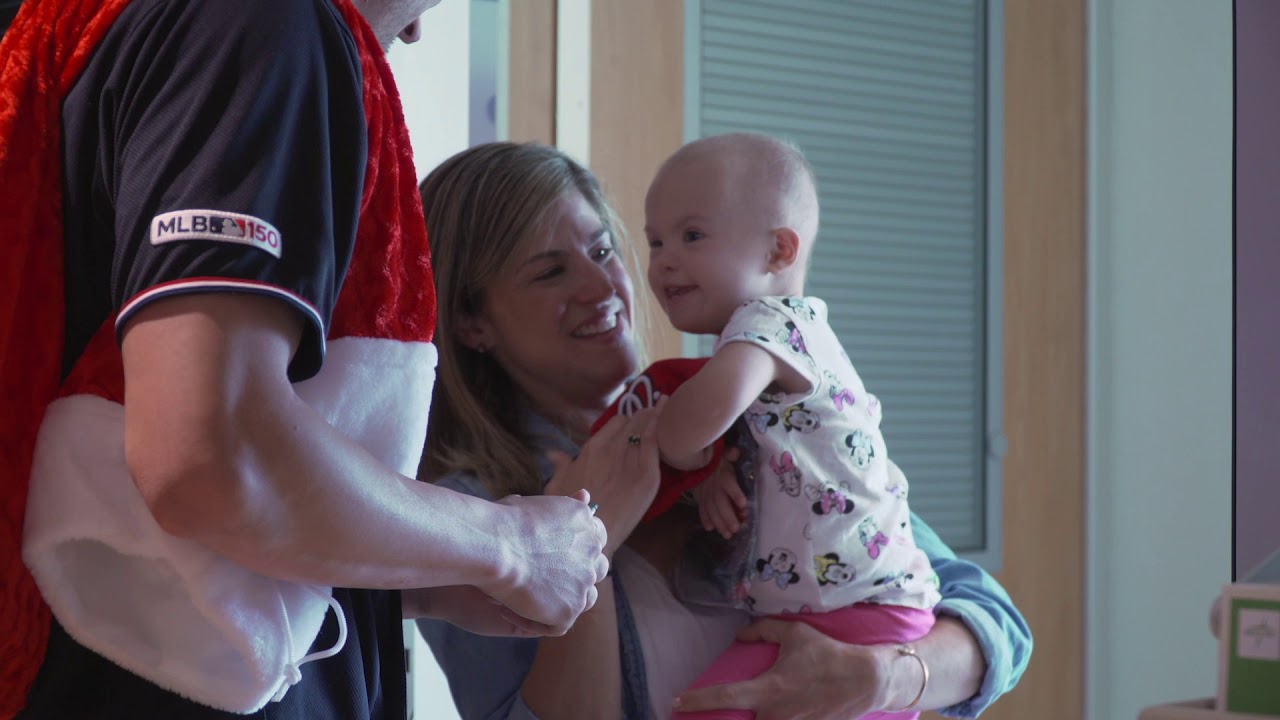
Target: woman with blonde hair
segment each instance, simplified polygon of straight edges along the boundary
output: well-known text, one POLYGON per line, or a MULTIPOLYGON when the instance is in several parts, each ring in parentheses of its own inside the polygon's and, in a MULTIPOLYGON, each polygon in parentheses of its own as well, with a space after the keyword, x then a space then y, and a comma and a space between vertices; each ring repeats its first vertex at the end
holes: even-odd
MULTIPOLYGON (((598 586, 599 600, 563 637, 508 637, 539 629, 507 612, 496 626, 491 613, 477 612, 475 623, 421 620, 418 624, 446 675, 463 718, 647 718, 669 716, 675 694, 735 638, 781 644, 778 664, 755 680, 691 692, 677 699, 682 711, 729 707, 753 709, 759 718, 843 718, 908 706, 972 718, 1015 685, 1030 658, 1030 631, 1003 589, 982 569, 955 556, 922 521, 912 516, 913 532, 940 576, 942 597, 935 626, 907 655, 894 646, 846 646, 800 623, 760 622, 744 628, 749 618, 737 610, 687 606, 674 597, 667 580, 697 522, 696 511, 679 507, 642 525, 639 521, 657 491, 658 463, 650 410, 612 420, 588 440, 589 429, 641 364, 634 333, 633 289, 621 249, 626 246, 621 226, 594 175, 560 151, 538 144, 493 143, 450 157, 420 185, 437 281, 440 364, 420 478, 495 501, 512 494, 570 494, 588 489, 610 534, 605 551, 614 563, 610 578, 598 586)), ((754 460, 749 444, 736 465, 726 463, 717 472, 751 472, 754 460)), ((484 602, 477 592, 459 588, 457 602, 484 602)))

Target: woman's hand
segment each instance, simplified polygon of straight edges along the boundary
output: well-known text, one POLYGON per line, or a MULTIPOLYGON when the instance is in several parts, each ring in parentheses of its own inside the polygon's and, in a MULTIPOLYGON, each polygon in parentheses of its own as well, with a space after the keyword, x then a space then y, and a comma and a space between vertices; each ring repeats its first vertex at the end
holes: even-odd
POLYGON ((676 698, 674 708, 682 712, 730 708, 755 710, 757 720, 843 720, 886 709, 897 709, 910 702, 911 697, 897 704, 890 686, 910 683, 891 683, 897 652, 892 645, 865 646, 846 644, 828 637, 805 623, 765 619, 740 630, 738 639, 745 642, 770 642, 780 645, 779 657, 770 669, 750 680, 692 690, 676 698))
POLYGON ((545 489, 546 495, 570 495, 585 488, 598 506, 597 514, 608 530, 608 539, 603 553, 612 560, 614 551, 624 542, 651 504, 658 490, 659 472, 655 423, 659 406, 638 411, 633 416, 614 416, 583 445, 577 459, 571 459, 563 453, 553 452, 551 458, 557 469, 545 489))

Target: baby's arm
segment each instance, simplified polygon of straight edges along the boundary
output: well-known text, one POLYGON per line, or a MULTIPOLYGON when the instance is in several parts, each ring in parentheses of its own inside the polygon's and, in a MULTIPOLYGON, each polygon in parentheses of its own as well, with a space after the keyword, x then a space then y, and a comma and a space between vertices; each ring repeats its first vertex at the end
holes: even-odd
POLYGON ((662 462, 681 471, 703 467, 711 458, 710 447, 778 376, 780 361, 765 350, 745 342, 732 342, 725 345, 708 360, 705 366, 674 391, 660 413, 658 420, 657 440, 662 462))

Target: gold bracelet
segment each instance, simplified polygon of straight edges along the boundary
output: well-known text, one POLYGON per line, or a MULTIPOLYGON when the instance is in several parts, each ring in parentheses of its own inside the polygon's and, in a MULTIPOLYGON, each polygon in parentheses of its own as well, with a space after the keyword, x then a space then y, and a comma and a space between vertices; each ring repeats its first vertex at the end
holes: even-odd
POLYGON ((922 682, 919 691, 915 697, 909 704, 902 708, 892 712, 903 712, 911 710, 915 708, 923 697, 929 680, 929 669, 923 658, 919 656, 914 648, 907 645, 899 645, 895 648, 900 656, 909 656, 915 659, 919 664, 922 671, 922 682))

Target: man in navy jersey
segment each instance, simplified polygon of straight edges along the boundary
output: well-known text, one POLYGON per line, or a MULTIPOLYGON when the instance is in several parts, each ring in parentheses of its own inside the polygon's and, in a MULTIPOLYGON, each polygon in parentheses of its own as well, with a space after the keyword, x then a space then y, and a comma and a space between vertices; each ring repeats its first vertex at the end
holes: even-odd
MULTIPOLYGON (((20 618, 18 635, 43 639, 32 663, 0 632, 0 676, 20 680, 0 686, 0 718, 212 718, 247 712, 265 718, 356 720, 406 717, 402 617, 429 614, 490 634, 561 635, 596 599, 595 585, 607 574, 603 527, 580 496, 515 498, 492 504, 414 480, 434 375, 434 291, 421 211, 399 100, 382 52, 396 39, 416 41, 420 14, 439 0, 26 0, 1 48, 77 46, 66 62, 76 70, 58 105, 58 145, 46 152, 0 129, 0 148, 32 157, 18 174, 0 161, 0 194, 24 189, 40 207, 56 194, 56 215, 19 218, 20 242, 59 248, 64 277, 50 286, 66 305, 50 311, 37 295, 13 306, 57 338, 53 388, 34 404, 30 467, 22 555, 41 601, 52 609, 41 625, 0 595, 0 616, 20 618), (20 187, 42 161, 58 183, 51 193, 20 187)), ((36 383, 36 360, 23 360, 30 372, 5 384, 6 395, 36 383)))

